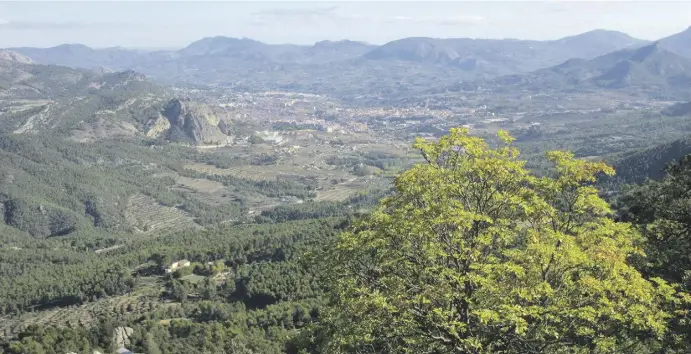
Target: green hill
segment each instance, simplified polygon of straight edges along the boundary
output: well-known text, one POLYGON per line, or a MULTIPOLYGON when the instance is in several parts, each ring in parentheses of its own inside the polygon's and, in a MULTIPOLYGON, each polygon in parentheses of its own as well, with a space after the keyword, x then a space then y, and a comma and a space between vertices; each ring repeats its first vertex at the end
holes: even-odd
POLYGON ((664 176, 664 170, 665 166, 673 161, 678 160, 691 152, 691 138, 685 138, 661 145, 648 149, 628 152, 611 158, 612 163, 617 173, 615 179, 617 182, 626 183, 643 183, 647 178, 654 179, 659 179, 664 176))

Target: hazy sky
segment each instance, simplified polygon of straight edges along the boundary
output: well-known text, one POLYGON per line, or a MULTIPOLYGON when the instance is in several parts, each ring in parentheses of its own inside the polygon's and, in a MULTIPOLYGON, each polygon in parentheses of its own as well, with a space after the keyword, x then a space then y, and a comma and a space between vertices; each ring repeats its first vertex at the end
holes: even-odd
POLYGON ((623 31, 635 37, 654 40, 691 27, 691 2, 557 1, 548 2, 516 1, 493 2, 487 1, 425 2, 395 1, 369 2, 344 1, 330 2, 257 1, 247 2, 165 2, 161 1, 85 2, 34 2, 28 1, 0 2, 0 47, 29 46, 47 47, 65 43, 81 43, 96 47, 120 46, 137 47, 181 47, 201 38, 219 35, 251 38, 271 43, 310 43, 326 39, 333 40, 348 39, 379 43, 410 36, 537 39, 554 39, 599 28, 623 31))

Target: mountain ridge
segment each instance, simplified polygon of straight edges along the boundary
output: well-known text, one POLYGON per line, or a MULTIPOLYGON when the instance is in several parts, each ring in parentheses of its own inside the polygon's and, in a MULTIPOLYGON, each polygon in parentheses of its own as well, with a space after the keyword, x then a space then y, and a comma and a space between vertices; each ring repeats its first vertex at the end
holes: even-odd
POLYGON ((552 66, 574 57, 592 58, 620 48, 648 43, 616 31, 596 30, 556 40, 545 41, 506 39, 435 38, 415 37, 404 38, 381 45, 375 45, 350 40, 332 41, 320 41, 310 45, 282 44, 269 44, 249 38, 237 38, 218 36, 202 38, 176 51, 147 51, 118 48, 93 49, 82 45, 68 44, 47 48, 10 48, 42 64, 52 64, 91 69, 101 67, 113 70, 133 69, 152 76, 165 78, 176 77, 185 80, 184 72, 195 69, 204 77, 216 77, 230 64, 253 70, 262 68, 275 71, 283 66, 299 67, 310 72, 316 70, 315 66, 337 65, 339 70, 372 70, 371 66, 392 65, 397 61, 423 67, 430 66, 432 70, 446 67, 458 71, 462 77, 493 76, 531 71, 552 66))
POLYGON ((663 38, 659 40, 660 44, 669 50, 675 52, 679 54, 687 57, 691 57, 691 26, 685 30, 680 32, 663 38))
POLYGON ((684 57, 665 48, 658 41, 639 48, 629 48, 616 51, 589 60, 577 59, 570 59, 558 65, 548 68, 521 75, 509 75, 486 82, 494 87, 500 87, 504 89, 513 86, 523 87, 535 91, 571 89, 585 90, 610 89, 643 89, 651 92, 686 100, 691 94, 689 89, 691 82, 691 58, 684 57))

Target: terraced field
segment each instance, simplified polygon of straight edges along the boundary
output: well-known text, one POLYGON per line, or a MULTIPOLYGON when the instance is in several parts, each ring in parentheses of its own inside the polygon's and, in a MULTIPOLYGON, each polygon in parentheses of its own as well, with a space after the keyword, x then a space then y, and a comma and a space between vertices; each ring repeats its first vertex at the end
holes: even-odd
POLYGON ((317 191, 317 196, 314 200, 321 201, 343 201, 356 192, 356 191, 350 188, 344 186, 340 186, 333 189, 317 191))
POLYGON ((236 166, 226 169, 221 169, 211 165, 198 163, 186 165, 184 168, 207 174, 224 175, 231 175, 240 178, 255 180, 274 180, 278 177, 283 177, 298 176, 324 178, 333 178, 342 176, 346 173, 340 171, 326 170, 308 166, 290 165, 286 164, 276 165, 254 166, 252 165, 236 166))
POLYGON ((93 324, 100 318, 116 318, 131 315, 137 316, 163 307, 180 305, 172 303, 163 303, 157 300, 157 296, 140 294, 132 294, 104 299, 79 306, 62 308, 25 314, 19 317, 0 317, 0 338, 15 336, 30 325, 36 325, 48 327, 88 326, 93 324))
POLYGON ((201 163, 195 163, 189 164, 184 166, 185 169, 193 170, 194 171, 211 175, 232 175, 232 171, 228 169, 222 169, 212 165, 201 163))
POLYGON ((188 228, 200 228, 200 226, 194 222, 192 217, 187 213, 176 208, 164 206, 159 203, 154 199, 142 194, 132 196, 129 200, 125 215, 127 220, 137 231, 150 233, 153 232, 160 232, 168 230, 178 230, 188 228))
POLYGON ((179 176, 176 181, 181 187, 196 192, 210 194, 218 193, 222 193, 225 189, 222 183, 205 179, 184 177, 179 176))

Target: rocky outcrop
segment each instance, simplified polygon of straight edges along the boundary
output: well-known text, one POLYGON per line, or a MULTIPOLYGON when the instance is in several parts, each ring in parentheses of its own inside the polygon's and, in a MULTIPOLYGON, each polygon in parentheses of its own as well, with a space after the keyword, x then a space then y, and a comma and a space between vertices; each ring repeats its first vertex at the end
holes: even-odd
POLYGON ((146 136, 152 138, 156 138, 167 132, 170 129, 171 125, 168 119, 161 115, 159 115, 156 119, 152 119, 152 120, 148 122, 146 129, 146 136))
POLYGON ((208 106, 199 103, 178 99, 172 99, 166 106, 163 111, 163 115, 168 121, 170 125, 167 135, 167 139, 171 141, 192 143, 196 145, 207 144, 220 144, 226 142, 227 136, 218 128, 219 120, 213 112, 208 106))
POLYGON ((230 125, 225 121, 221 120, 218 124, 218 127, 220 131, 224 134, 229 136, 230 135, 232 134, 232 129, 230 125))
POLYGON ((130 344, 130 337, 134 332, 132 328, 128 327, 118 327, 114 329, 112 341, 118 349, 126 346, 130 344))

